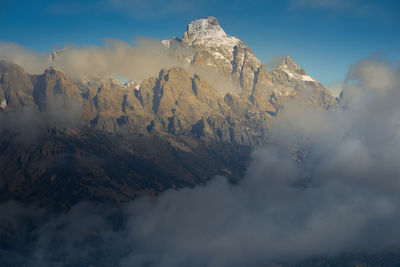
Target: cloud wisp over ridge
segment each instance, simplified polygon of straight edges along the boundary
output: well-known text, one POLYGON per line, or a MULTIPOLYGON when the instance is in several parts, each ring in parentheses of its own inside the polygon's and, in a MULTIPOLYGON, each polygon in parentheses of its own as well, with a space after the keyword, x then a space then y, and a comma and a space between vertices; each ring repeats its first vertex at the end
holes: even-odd
MULTIPOLYGON (((166 53, 167 48, 162 45, 159 41, 143 37, 135 40, 136 46, 114 39, 107 39, 104 47, 90 46, 70 47, 55 55, 52 61, 48 61, 48 55, 41 53, 36 53, 16 44, 7 42, 0 42, 0 59, 7 60, 22 66, 27 71, 35 74, 42 73, 47 68, 51 66, 59 67, 74 79, 90 78, 93 74, 111 76, 115 74, 127 79, 140 80, 155 75, 160 69, 180 65, 179 61, 174 59, 166 53)), ((182 51, 183 55, 186 52, 182 51)))

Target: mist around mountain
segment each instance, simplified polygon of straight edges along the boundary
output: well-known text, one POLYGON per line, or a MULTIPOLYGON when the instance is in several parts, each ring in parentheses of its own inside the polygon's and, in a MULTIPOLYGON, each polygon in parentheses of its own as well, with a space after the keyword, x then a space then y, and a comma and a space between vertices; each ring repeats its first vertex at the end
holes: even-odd
POLYGON ((5 266, 322 266, 395 266, 400 264, 400 224, 399 168, 400 148, 399 66, 375 57, 360 60, 350 67, 340 97, 335 99, 323 85, 309 75, 288 56, 268 72, 251 50, 240 39, 227 35, 215 18, 209 17, 191 22, 182 37, 160 42, 147 41, 134 47, 116 41, 107 48, 70 48, 48 55, 39 56, 12 44, 1 44, 0 51, 8 51, 0 63, 0 140, 2 175, 0 181, 1 201, 0 262, 5 266), (128 77, 132 82, 123 84, 112 76, 128 77))

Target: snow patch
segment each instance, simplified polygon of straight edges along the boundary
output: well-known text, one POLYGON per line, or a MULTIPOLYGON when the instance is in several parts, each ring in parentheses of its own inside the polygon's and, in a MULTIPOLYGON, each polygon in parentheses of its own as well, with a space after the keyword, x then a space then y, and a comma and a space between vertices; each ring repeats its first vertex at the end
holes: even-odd
POLYGON ((136 90, 139 91, 140 89, 141 82, 136 80, 132 80, 134 81, 130 81, 126 83, 125 82, 125 87, 130 88, 128 87, 132 87, 136 90))
POLYGON ((292 72, 288 71, 286 71, 287 75, 292 78, 296 78, 292 72))
POLYGON ((5 98, 0 104, 0 106, 3 110, 4 109, 7 107, 7 102, 5 98))
POLYGON ((302 75, 301 78, 301 80, 305 81, 309 81, 314 82, 315 80, 311 77, 307 75, 302 75))
POLYGON ((213 54, 211 55, 213 55, 215 59, 220 59, 228 61, 230 60, 228 59, 219 52, 215 51, 211 53, 213 54))
POLYGON ((286 65, 283 65, 278 67, 283 71, 291 78, 296 78, 294 74, 288 69, 286 65))
POLYGON ((297 73, 293 73, 293 72, 289 70, 287 65, 282 65, 278 67, 287 74, 290 78, 297 79, 303 81, 315 82, 317 81, 308 75, 302 75, 297 73))
POLYGON ((283 97, 290 96, 293 94, 293 90, 284 90, 280 89, 282 90, 274 90, 274 92, 275 96, 279 97, 283 97))
POLYGON ((170 48, 170 40, 162 40, 161 42, 165 47, 170 48))

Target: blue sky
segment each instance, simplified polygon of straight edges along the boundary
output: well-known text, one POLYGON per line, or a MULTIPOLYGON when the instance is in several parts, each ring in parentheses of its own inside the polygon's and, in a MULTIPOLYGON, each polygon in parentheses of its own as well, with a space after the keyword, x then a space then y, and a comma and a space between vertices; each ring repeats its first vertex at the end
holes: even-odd
POLYGON ((35 51, 48 52, 71 45, 89 45, 102 46, 108 37, 131 42, 135 37, 144 36, 161 40, 173 36, 181 37, 188 23, 195 19, 208 16, 215 16, 228 34, 236 36, 244 41, 265 64, 271 61, 277 56, 289 55, 311 75, 327 85, 344 79, 349 66, 362 58, 377 54, 397 63, 400 58, 400 1, 344 0, 291 0, 271 1, 249 0, 251 1, 181 0, 164 1, 158 0, 143 1, 135 0, 92 0, 82 1, 72 0, 68 1, 50 0, 35 1, 25 0, 0 0, 0 41, 13 42, 35 51))

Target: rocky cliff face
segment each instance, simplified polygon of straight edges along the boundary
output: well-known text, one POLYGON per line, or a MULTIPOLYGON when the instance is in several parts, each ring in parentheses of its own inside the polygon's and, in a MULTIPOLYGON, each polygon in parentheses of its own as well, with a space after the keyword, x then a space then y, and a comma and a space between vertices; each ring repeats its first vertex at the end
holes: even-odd
POLYGON ((274 85, 273 95, 277 98, 283 98, 295 96, 301 97, 310 104, 323 107, 328 108, 335 104, 335 100, 326 87, 305 73, 305 71, 293 61, 293 59, 287 56, 283 60, 277 67, 270 71, 270 75, 272 82, 274 85))
POLYGON ((188 25, 187 30, 184 34, 181 42, 182 46, 192 48, 195 52, 193 57, 188 59, 191 65, 207 69, 212 72, 216 72, 226 78, 235 82, 241 89, 241 93, 249 95, 253 89, 255 74, 261 65, 260 62, 251 50, 240 39, 227 35, 219 24, 216 18, 211 17, 206 18, 193 21, 188 25))
POLYGON ((68 76, 64 72, 53 67, 51 67, 45 70, 44 74, 40 75, 32 75, 31 78, 33 87, 33 92, 32 96, 36 105, 40 111, 47 111, 51 104, 57 102, 57 98, 58 96, 62 97, 62 100, 67 100, 75 97, 75 99, 81 103, 80 92, 76 86, 68 76))
POLYGON ((33 90, 33 86, 30 75, 24 71, 22 67, 5 61, 0 61, 0 96, 1 108, 4 110, 17 110, 23 108, 21 107, 26 105, 34 107, 33 90))

